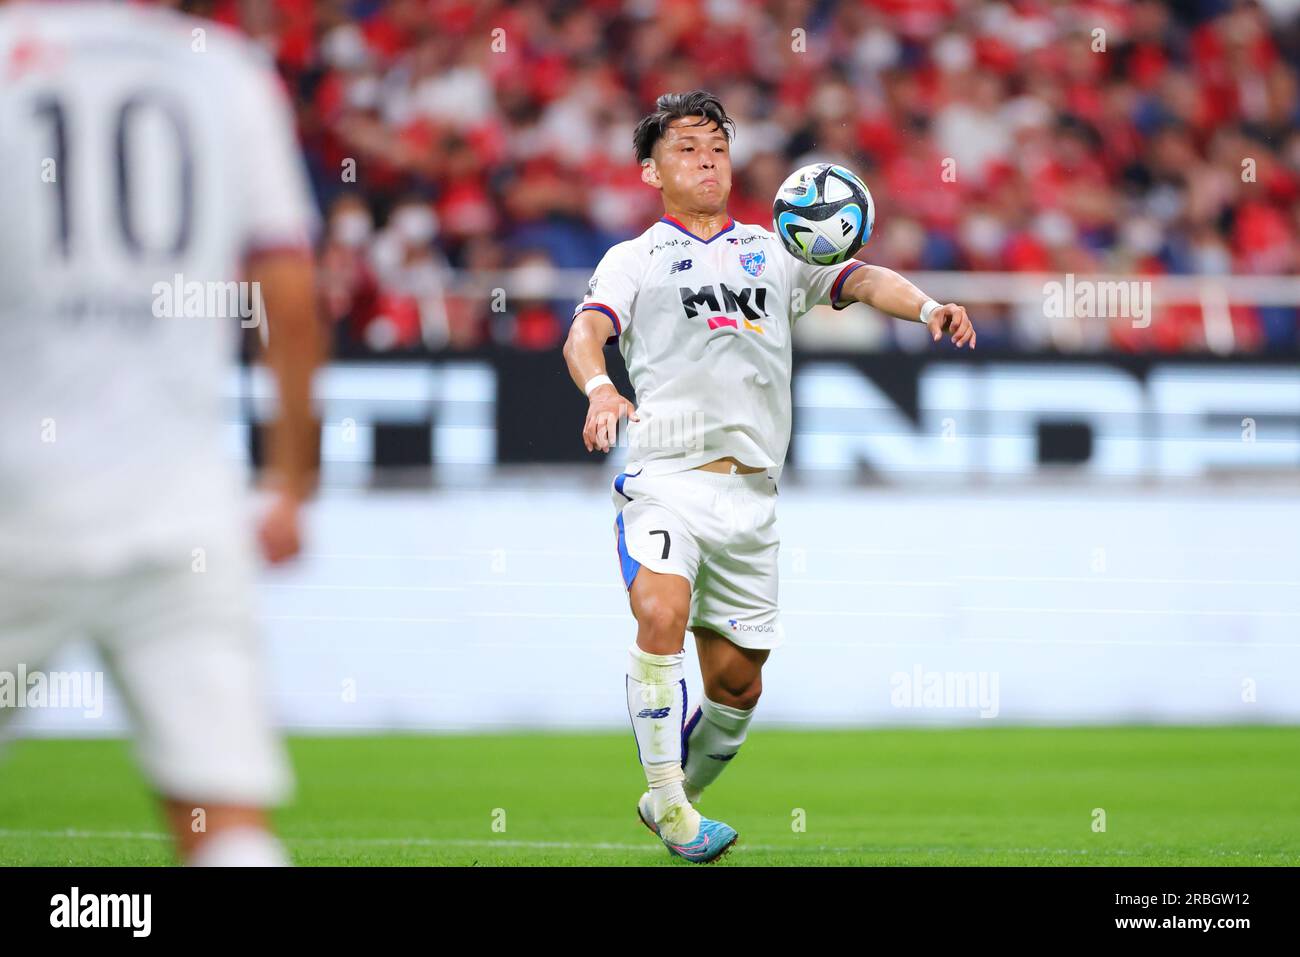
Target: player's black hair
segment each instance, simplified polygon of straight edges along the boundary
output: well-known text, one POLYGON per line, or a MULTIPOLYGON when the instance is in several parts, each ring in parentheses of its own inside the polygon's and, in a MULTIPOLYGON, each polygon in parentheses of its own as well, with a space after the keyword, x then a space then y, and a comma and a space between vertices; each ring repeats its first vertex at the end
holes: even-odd
POLYGON ((661 95, 656 102, 656 110, 642 119, 635 129, 633 138, 638 163, 642 163, 651 157, 652 149, 674 120, 696 116, 701 117, 700 127, 715 123, 730 141, 735 129, 735 123, 727 114, 719 99, 715 95, 704 90, 696 90, 684 93, 669 93, 661 95))

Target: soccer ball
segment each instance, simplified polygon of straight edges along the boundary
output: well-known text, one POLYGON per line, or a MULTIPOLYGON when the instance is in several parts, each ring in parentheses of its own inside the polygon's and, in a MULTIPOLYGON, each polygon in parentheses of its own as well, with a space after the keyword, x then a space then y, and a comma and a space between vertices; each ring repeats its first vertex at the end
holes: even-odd
POLYGON ((789 176, 779 189, 773 205, 773 229, 787 250, 796 257, 812 264, 833 265, 848 260, 870 239, 874 223, 874 204, 867 188, 860 178, 843 166, 823 163, 804 166, 789 176))

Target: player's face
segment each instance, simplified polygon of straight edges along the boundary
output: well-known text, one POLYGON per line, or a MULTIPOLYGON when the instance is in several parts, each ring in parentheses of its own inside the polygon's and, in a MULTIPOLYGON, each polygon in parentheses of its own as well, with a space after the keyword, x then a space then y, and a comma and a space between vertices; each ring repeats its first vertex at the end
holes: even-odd
POLYGON ((729 143, 725 133, 712 121, 700 126, 703 117, 686 117, 672 122, 653 149, 653 159, 643 168, 643 181, 663 190, 666 205, 705 212, 720 211, 726 207, 732 183, 729 143))

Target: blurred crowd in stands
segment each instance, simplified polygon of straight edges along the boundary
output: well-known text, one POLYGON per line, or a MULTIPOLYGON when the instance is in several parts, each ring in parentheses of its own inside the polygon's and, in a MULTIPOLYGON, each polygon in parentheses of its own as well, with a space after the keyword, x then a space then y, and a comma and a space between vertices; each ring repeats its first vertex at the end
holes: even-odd
MULTIPOLYGON (((1300 266, 1300 2, 1293 0, 866 0, 787 2, 780 0, 389 0, 217 0, 211 12, 254 36, 273 55, 294 99, 325 226, 321 244, 324 301, 344 352, 402 349, 552 348, 561 342, 581 285, 556 291, 556 270, 589 270, 611 244, 641 232, 662 213, 657 193, 640 182, 631 146, 632 128, 661 92, 705 88, 717 93, 737 122, 731 213, 741 221, 770 224, 772 196, 789 171, 807 162, 838 161, 860 172, 877 203, 877 231, 859 258, 898 269, 1209 275, 1296 275, 1300 266), (511 295, 493 296, 505 269, 511 270, 511 295)), ((1200 307, 1157 305, 1155 323, 1143 331, 1119 322, 1098 348, 1195 353, 1207 348, 1200 307)), ((1297 308, 1235 304, 1230 311, 1237 349, 1248 351, 1296 351, 1297 308)), ((1055 348, 1023 309, 973 307, 982 347, 1055 348)), ((880 323, 871 347, 891 348, 895 323, 880 323)), ((826 322, 862 322, 849 309, 826 322)))

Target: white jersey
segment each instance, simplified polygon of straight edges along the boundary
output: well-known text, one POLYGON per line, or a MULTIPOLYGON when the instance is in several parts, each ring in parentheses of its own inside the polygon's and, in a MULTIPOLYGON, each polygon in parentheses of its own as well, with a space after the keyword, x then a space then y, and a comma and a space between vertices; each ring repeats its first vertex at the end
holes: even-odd
POLYGON ((8 570, 108 570, 133 560, 177 553, 240 532, 241 473, 229 453, 227 425, 234 417, 222 402, 241 321, 237 312, 184 300, 197 282, 211 292, 236 279, 246 255, 273 247, 309 248, 316 222, 287 99, 254 44, 211 22, 125 4, 74 3, 0 6, 0 255, 0 566, 8 570))
POLYGON ((729 456, 749 466, 779 470, 785 459, 791 432, 792 328, 797 317, 816 304, 828 302, 835 306, 845 278, 864 263, 855 260, 835 266, 811 266, 788 253, 770 230, 733 221, 708 241, 697 237, 673 217, 664 217, 640 236, 612 247, 601 261, 577 310, 597 310, 611 317, 636 396, 639 422, 628 423, 629 469, 653 476, 688 469, 729 456))

